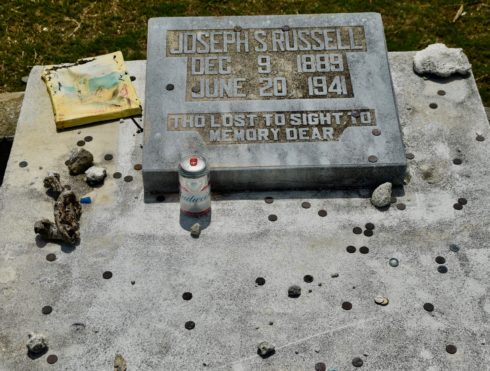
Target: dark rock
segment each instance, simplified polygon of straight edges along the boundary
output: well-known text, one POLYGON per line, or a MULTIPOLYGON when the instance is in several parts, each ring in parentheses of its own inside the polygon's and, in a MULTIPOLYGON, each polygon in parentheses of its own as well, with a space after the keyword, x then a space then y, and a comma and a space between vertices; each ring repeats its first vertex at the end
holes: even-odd
POLYGON ((263 358, 267 358, 271 356, 275 353, 275 346, 269 343, 264 341, 265 342, 261 342, 258 346, 258 354, 263 358))
POLYGON ((295 285, 291 286, 290 286, 288 290, 288 296, 291 298, 298 298, 301 294, 301 289, 299 286, 295 285))
POLYGON ((48 188, 49 194, 56 200, 64 189, 60 181, 60 174, 55 172, 50 172, 49 171, 48 176, 45 177, 43 182, 45 188, 48 188))
POLYGON ((78 148, 73 150, 69 158, 66 162, 66 164, 69 170, 71 175, 77 175, 82 174, 93 165, 93 155, 88 151, 82 148, 78 148))
POLYGON ((35 233, 40 235, 44 240, 49 241, 58 241, 63 239, 59 231, 54 223, 47 219, 42 219, 34 223, 34 229, 35 233))
POLYGON ((28 349, 29 352, 33 354, 39 354, 44 352, 47 351, 48 345, 47 341, 44 335, 32 333, 27 336, 29 336, 29 340, 28 340, 26 345, 28 349))

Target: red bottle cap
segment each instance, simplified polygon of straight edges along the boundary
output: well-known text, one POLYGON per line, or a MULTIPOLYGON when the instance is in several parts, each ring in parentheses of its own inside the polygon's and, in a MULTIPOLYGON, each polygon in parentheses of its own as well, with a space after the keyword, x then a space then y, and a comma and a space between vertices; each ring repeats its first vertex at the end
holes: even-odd
POLYGON ((196 157, 191 157, 189 163, 190 161, 190 165, 192 166, 196 166, 198 162, 198 158, 196 157))

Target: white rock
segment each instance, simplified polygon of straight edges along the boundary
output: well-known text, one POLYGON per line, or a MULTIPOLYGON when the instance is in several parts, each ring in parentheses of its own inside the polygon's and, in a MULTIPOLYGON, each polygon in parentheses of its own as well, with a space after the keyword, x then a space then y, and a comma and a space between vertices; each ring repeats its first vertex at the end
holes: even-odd
POLYGON ((275 346, 272 344, 268 342, 265 341, 258 344, 258 354, 263 358, 267 358, 275 353, 275 346))
POLYGON ((48 345, 47 341, 44 335, 40 334, 31 333, 30 335, 29 333, 29 340, 28 340, 26 345, 30 353, 37 354, 44 352, 47 349, 48 345))
POLYGON ((416 53, 414 57, 414 71, 420 74, 431 74, 443 77, 447 77, 453 74, 458 73, 464 75, 468 74, 471 69, 471 65, 466 56, 461 48, 448 48, 445 44, 439 43, 430 45, 426 48, 416 53))
POLYGON ((374 191, 371 197, 371 202, 374 206, 379 207, 384 207, 390 205, 391 201, 392 184, 390 182, 386 182, 377 187, 374 191))
POLYGON ((200 236, 201 230, 201 225, 198 223, 196 223, 192 225, 190 232, 192 237, 197 238, 200 236))
POLYGON ((99 184, 103 182, 107 174, 105 169, 101 167, 93 166, 91 167, 85 171, 86 176, 86 180, 88 184, 93 185, 99 184))

